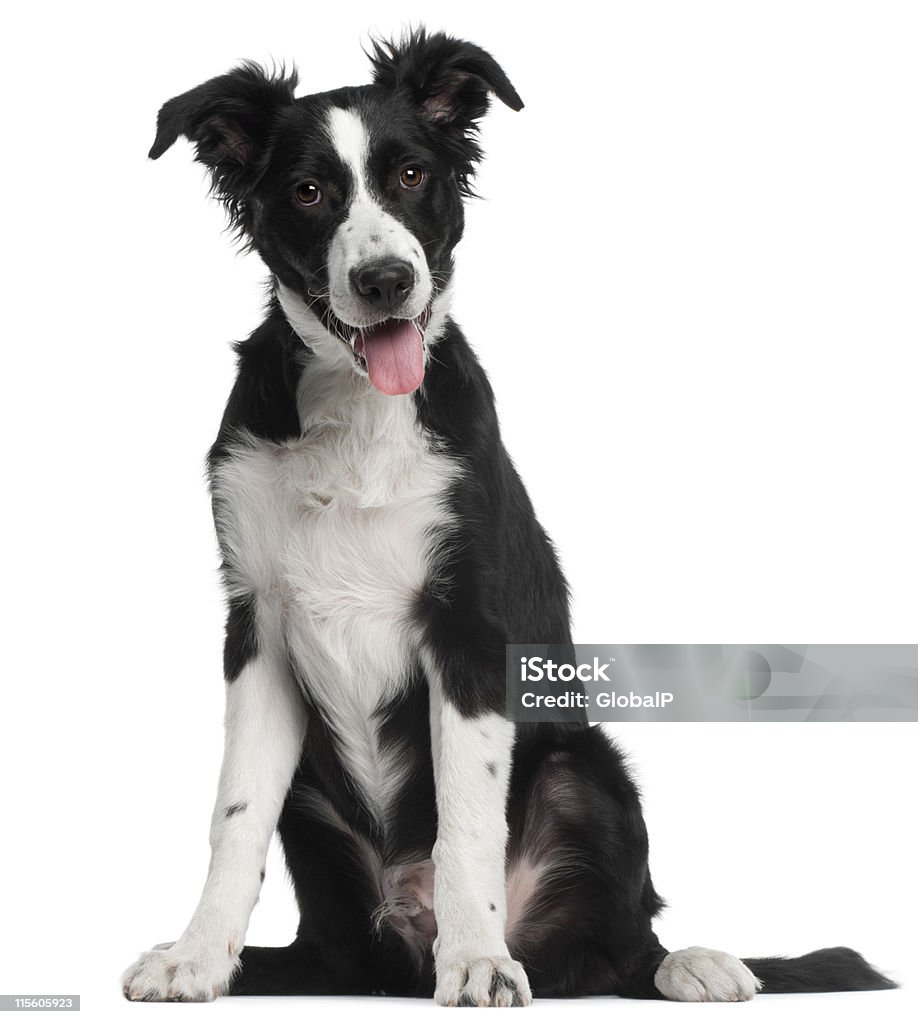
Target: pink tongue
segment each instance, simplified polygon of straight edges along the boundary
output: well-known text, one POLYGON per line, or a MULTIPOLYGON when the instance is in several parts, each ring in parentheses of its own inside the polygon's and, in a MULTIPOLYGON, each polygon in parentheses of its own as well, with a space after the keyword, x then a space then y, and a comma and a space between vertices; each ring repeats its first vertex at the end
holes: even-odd
POLYGON ((408 320, 390 320, 361 332, 360 339, 363 343, 363 353, 371 383, 381 392, 388 395, 406 394, 415 391, 421 384, 424 374, 423 335, 414 323, 408 320))

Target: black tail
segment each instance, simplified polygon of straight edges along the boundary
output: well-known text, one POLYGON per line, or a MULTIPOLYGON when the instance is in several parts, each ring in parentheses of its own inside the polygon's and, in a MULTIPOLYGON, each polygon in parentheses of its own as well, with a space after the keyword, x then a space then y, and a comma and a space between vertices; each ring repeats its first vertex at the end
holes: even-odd
POLYGON ((835 947, 815 951, 796 958, 775 957, 742 960, 763 984, 761 993, 791 993, 878 990, 897 988, 897 983, 886 977, 868 964, 860 954, 846 947, 835 947))

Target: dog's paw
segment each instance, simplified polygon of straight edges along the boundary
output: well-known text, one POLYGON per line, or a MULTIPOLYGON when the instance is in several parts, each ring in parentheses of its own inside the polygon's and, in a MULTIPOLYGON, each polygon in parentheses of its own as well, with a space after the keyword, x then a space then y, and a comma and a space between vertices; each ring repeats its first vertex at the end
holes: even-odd
POLYGON ((666 955, 655 975, 654 983, 663 996, 670 1000, 696 1002, 714 1001, 719 1002, 749 1001, 761 987, 761 983, 739 959, 729 954, 700 947, 692 947, 666 955))
POLYGON ((437 964, 437 982, 434 999, 437 1004, 445 1006, 528 1006, 532 1000, 528 979, 521 964, 507 957, 492 957, 469 960, 456 960, 437 964))
POLYGON ((229 945, 222 948, 196 947, 179 942, 163 944, 143 954, 122 976, 123 993, 130 1001, 172 1001, 195 1002, 211 1001, 227 991, 231 980, 239 964, 239 958, 229 945))

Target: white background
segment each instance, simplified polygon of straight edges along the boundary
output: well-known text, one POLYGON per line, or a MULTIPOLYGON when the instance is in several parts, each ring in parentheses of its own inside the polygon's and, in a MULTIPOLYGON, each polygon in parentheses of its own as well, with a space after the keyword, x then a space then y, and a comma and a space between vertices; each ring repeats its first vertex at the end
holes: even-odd
MULTIPOLYGON (((4 281, 2 415, 4 441, 2 799, 0 992, 80 992, 88 1019, 219 1018, 301 1019, 342 1002, 230 1000, 192 1009, 123 1003, 117 977, 143 947, 178 936, 201 888, 221 745, 221 604, 203 466, 234 372, 229 344, 258 324, 264 271, 257 258, 235 256, 185 142, 154 164, 145 160, 160 103, 245 58, 297 60, 305 93, 368 80, 361 42, 419 20, 481 43, 500 59, 528 105, 521 114, 495 109, 483 131, 489 156, 459 253, 457 313, 495 383, 506 441, 560 550, 575 596, 575 637, 582 642, 918 642, 915 438, 918 199, 916 16, 914 5, 878 2, 521 4, 362 2, 325 6, 264 2, 18 5, 5 13, 3 76, 4 281)), ((671 904, 657 930, 668 948, 700 943, 754 956, 848 943, 907 983, 916 971, 915 725, 645 725, 617 728, 644 787, 655 883, 671 904)), ((762 998, 744 1009, 627 1003, 540 1004, 532 1012, 627 1019, 755 1014, 761 1020, 906 1020, 916 1009, 909 988, 889 994, 762 998)), ((292 901, 276 857, 248 937, 259 944, 285 944, 296 927, 292 901)), ((387 1018, 435 1013, 427 1003, 354 1004, 387 1018)))

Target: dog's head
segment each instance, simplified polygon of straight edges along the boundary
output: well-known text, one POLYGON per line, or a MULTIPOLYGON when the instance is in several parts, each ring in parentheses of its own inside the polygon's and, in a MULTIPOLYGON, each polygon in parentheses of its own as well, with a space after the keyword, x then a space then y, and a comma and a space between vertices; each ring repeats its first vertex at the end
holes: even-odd
POLYGON ((367 376, 375 387, 386 394, 410 393, 421 384, 428 343, 445 316, 445 298, 452 273, 452 251, 463 231, 462 203, 481 152, 476 140, 477 122, 487 110, 490 92, 517 111, 523 102, 491 55, 471 43, 419 30, 397 43, 373 44, 374 83, 295 99, 296 73, 267 73, 254 63, 244 65, 165 103, 150 156, 158 159, 182 134, 196 145, 196 158, 210 170, 214 188, 240 235, 258 251, 274 275, 284 310, 307 345, 367 376))

